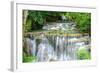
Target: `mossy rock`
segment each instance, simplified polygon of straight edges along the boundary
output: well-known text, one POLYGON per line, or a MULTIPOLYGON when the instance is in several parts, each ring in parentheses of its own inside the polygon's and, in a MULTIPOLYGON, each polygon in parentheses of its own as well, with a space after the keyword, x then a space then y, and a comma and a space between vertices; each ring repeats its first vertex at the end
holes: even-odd
POLYGON ((37 57, 35 56, 23 56, 23 61, 24 63, 29 62, 36 62, 37 61, 37 57))
POLYGON ((81 48, 81 49, 77 51, 77 55, 79 60, 89 60, 91 57, 90 52, 85 49, 86 48, 81 48))

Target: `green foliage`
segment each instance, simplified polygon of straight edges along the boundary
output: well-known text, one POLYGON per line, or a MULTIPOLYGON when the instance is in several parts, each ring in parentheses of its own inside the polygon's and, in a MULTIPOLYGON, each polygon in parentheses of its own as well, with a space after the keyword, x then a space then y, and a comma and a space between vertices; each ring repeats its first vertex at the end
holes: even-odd
POLYGON ((90 59, 90 52, 88 52, 85 48, 81 48, 81 50, 78 50, 77 54, 78 58, 78 59, 82 60, 86 59, 90 59))
POLYGON ((36 62, 37 61, 37 57, 35 56, 23 56, 23 62, 36 62))
POLYGON ((26 24, 24 24, 24 32, 26 32, 31 31, 32 27, 31 28, 32 20, 31 19, 27 19, 26 24))
POLYGON ((91 29, 91 14, 90 13, 86 13, 72 12, 69 12, 65 13, 65 15, 68 19, 70 21, 74 21, 75 22, 77 27, 80 32, 85 33, 90 33, 91 29))
MULTIPOLYGON (((27 20, 31 20, 32 22, 31 23, 31 27, 34 28, 30 30, 32 30, 42 28, 41 26, 45 24, 46 22, 50 22, 54 21, 54 22, 58 20, 60 19, 58 18, 62 15, 60 14, 64 14, 61 12, 57 13, 59 12, 54 12, 50 11, 52 12, 48 11, 38 11, 28 10, 28 13, 27 20)), ((28 25, 30 29, 30 25, 29 23, 27 26, 27 23, 26 23, 27 27, 28 25)), ((26 28, 26 30, 27 30, 27 29, 26 28)), ((29 32, 29 29, 28 30, 29 32)))
POLYGON ((23 61, 24 63, 29 62, 36 62, 37 61, 37 57, 35 56, 31 56, 26 53, 23 51, 23 61))
POLYGON ((44 24, 42 23, 46 22, 47 18, 50 17, 55 17, 60 15, 61 13, 60 11, 59 13, 57 12, 44 11, 35 11, 29 10, 28 13, 29 13, 28 16, 29 17, 35 22, 37 22, 39 24, 44 24))
POLYGON ((38 23, 41 24, 45 21, 44 16, 45 16, 43 12, 35 11, 33 11, 29 10, 28 13, 29 13, 28 16, 30 19, 33 19, 31 20, 38 23))
POLYGON ((60 20, 62 15, 66 16, 67 21, 72 21, 76 23, 76 26, 79 31, 79 32, 84 33, 92 33, 90 32, 91 30, 91 13, 87 13, 73 12, 60 12, 46 11, 40 11, 28 10, 28 15, 26 20, 26 24, 25 25, 24 24, 26 33, 28 31, 32 31, 36 29, 37 30, 38 29, 42 29, 42 26, 47 22, 58 22, 59 20, 59 16, 60 18, 60 20))

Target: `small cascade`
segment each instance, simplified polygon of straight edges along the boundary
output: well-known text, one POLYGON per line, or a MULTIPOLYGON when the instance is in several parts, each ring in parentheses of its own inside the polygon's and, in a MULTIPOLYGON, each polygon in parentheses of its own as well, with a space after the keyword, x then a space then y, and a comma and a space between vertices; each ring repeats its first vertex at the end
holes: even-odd
POLYGON ((38 51, 37 56, 39 61, 48 61, 52 59, 54 53, 54 49, 49 43, 47 38, 43 36, 39 45, 38 46, 38 51))
POLYGON ((30 41, 32 45, 32 55, 35 56, 36 54, 36 40, 34 39, 30 41))
POLYGON ((28 55, 35 56, 36 52, 36 39, 33 37, 29 38, 26 38, 26 43, 28 55))
MULTIPOLYGON (((77 51, 78 51, 80 47, 87 46, 85 47, 90 46, 90 41, 88 41, 87 40, 89 40, 90 37, 88 36, 84 36, 80 35, 75 32, 75 33, 73 32, 72 34, 73 29, 74 31, 75 27, 74 23, 55 23, 53 24, 44 26, 43 29, 51 31, 49 30, 54 30, 58 31, 57 30, 59 31, 59 29, 63 31, 63 35, 57 35, 59 34, 55 35, 56 34, 52 35, 47 34, 47 35, 44 34, 45 32, 44 33, 39 35, 40 38, 38 39, 39 41, 38 43, 37 38, 34 37, 34 39, 32 36, 26 39, 28 40, 26 41, 28 44, 27 43, 28 47, 26 47, 30 50, 28 52, 32 55, 37 57, 38 61, 39 62, 54 61, 66 61, 71 60, 75 60, 79 59, 77 57, 77 51), (71 29, 70 31, 72 32, 68 32, 69 30, 70 29, 71 29), (85 41, 86 39, 86 42, 85 41)), ((86 49, 90 51, 90 48, 86 49)))

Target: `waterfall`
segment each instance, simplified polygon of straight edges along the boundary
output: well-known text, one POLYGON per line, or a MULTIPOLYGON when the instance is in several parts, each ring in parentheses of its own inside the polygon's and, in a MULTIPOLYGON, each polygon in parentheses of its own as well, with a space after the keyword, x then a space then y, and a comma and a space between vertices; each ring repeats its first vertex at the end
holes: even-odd
POLYGON ((59 37, 57 35, 56 40, 55 44, 56 42, 55 49, 55 55, 58 56, 58 52, 59 44, 59 37))
MULTIPOLYGON (((68 44, 68 40, 67 42, 68 38, 63 36, 62 37, 58 36, 56 38, 56 51, 57 59, 61 61, 70 60, 72 59, 70 58, 72 58, 70 53, 72 52, 72 48, 67 47, 67 46, 71 46, 71 44, 68 44)), ((74 52, 75 52, 75 51, 74 50, 74 52)))
POLYGON ((54 53, 54 49, 49 43, 47 38, 43 36, 39 45, 38 46, 38 51, 37 56, 39 61, 48 61, 52 59, 54 53))
POLYGON ((83 45, 83 42, 79 43, 80 42, 77 43, 72 41, 78 40, 78 39, 74 37, 75 38, 70 38, 62 36, 56 36, 52 38, 52 37, 47 38, 46 36, 42 35, 41 41, 39 45, 38 46, 38 51, 37 56, 39 61, 45 61, 56 60, 61 61, 72 60, 76 60, 77 59, 77 55, 76 52, 78 47, 83 45), (54 42, 53 47, 50 43, 50 40, 54 42), (51 38, 53 39, 48 39, 51 38))
POLYGON ((77 60, 78 58, 77 58, 77 52, 79 50, 80 47, 87 46, 88 49, 87 50, 90 51, 90 47, 88 47, 88 46, 90 46, 90 41, 87 42, 87 41, 86 42, 84 40, 87 40, 90 38, 88 35, 83 36, 83 35, 80 34, 78 35, 76 33, 78 32, 75 30, 75 23, 72 22, 68 22, 68 23, 51 23, 50 25, 49 24, 48 25, 43 26, 43 28, 45 30, 48 30, 47 32, 44 32, 42 34, 39 34, 39 38, 34 37, 31 34, 29 38, 28 37, 26 42, 27 42, 27 49, 28 51, 27 51, 30 55, 35 56, 38 59, 39 62, 44 62, 44 61, 68 61, 68 60, 77 60), (62 35, 60 35, 58 34, 59 29, 60 31, 63 31, 61 32, 62 35), (51 33, 52 32, 52 34, 51 35, 48 35, 48 31, 51 33), (54 34, 54 33, 57 33, 57 35, 54 34), (53 29, 54 33, 52 32, 53 29), (52 35, 53 33, 54 35, 52 35), (70 36, 70 34, 72 35, 70 36), (74 36, 75 33, 75 36, 74 36), (55 30, 55 31, 54 31, 55 30), (51 31, 51 32, 50 32, 51 31), (46 33, 47 33, 47 34, 46 33), (62 33, 63 33, 63 34, 62 33), (80 35, 81 35, 81 36, 80 35))
POLYGON ((64 57, 64 45, 65 37, 59 37, 59 46, 58 51, 59 49, 58 55, 58 59, 62 61, 63 61, 64 57))
POLYGON ((26 42, 27 50, 28 54, 32 56, 35 56, 36 50, 36 38, 35 40, 32 36, 32 38, 26 38, 26 42))
MULTIPOLYGON (((75 36, 71 37, 72 36, 47 36, 43 34, 41 34, 41 39, 39 39, 40 41, 41 42, 37 42, 36 38, 35 40, 35 37, 26 38, 27 40, 26 39, 27 43, 28 53, 33 56, 36 56, 39 62, 55 61, 62 61, 73 60, 77 60, 77 53, 76 53, 79 48, 82 47, 87 46, 87 47, 91 44, 87 42, 85 43, 84 41, 80 41, 79 43, 79 41, 81 37, 76 38, 78 37, 75 36)), ((89 49, 90 48, 86 49, 89 50, 89 49)))
POLYGON ((35 56, 36 52, 36 40, 35 39, 30 41, 32 45, 32 55, 35 56))

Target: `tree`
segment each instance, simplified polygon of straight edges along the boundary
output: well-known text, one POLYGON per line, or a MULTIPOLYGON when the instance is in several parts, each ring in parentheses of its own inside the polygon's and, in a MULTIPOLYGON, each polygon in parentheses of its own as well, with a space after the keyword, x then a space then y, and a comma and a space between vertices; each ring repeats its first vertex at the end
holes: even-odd
POLYGON ((64 16, 68 17, 69 21, 74 21, 75 22, 77 27, 79 31, 79 32, 86 33, 90 33, 91 31, 91 14, 90 13, 86 13, 72 12, 68 12, 64 14, 66 15, 64 16))
POLYGON ((25 26, 25 30, 26 32, 35 30, 40 29, 42 29, 42 26, 47 22, 53 22, 54 21, 55 22, 59 20, 59 18, 63 13, 64 12, 60 12, 46 11, 40 11, 28 10, 28 15, 26 20, 26 24, 23 26, 25 26))

